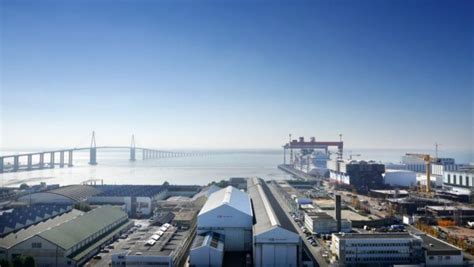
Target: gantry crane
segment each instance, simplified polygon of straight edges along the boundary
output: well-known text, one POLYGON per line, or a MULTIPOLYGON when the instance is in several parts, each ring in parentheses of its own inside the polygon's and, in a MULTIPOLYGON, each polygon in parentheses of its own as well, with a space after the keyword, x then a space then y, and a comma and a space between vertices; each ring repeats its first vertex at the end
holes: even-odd
POLYGON ((433 158, 428 154, 420 154, 412 153, 408 153, 405 155, 410 156, 417 157, 423 159, 426 165, 426 173, 427 183, 425 188, 425 192, 427 193, 431 193, 431 169, 431 163, 437 158, 433 158))

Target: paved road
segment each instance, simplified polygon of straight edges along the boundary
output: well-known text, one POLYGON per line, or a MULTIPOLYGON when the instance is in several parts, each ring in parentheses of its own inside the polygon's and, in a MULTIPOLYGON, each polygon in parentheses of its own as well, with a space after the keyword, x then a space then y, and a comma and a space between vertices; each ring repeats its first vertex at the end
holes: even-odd
POLYGON ((303 243, 303 248, 309 253, 312 258, 316 260, 315 265, 325 267, 329 265, 321 254, 322 247, 313 247, 306 239, 306 235, 302 231, 297 223, 289 216, 290 212, 290 208, 288 207, 286 203, 280 196, 273 184, 269 184, 268 188, 271 189, 266 192, 269 198, 269 202, 277 203, 280 205, 273 205, 275 212, 279 213, 283 216, 280 216, 287 219, 280 223, 284 224, 288 224, 302 237, 303 243))

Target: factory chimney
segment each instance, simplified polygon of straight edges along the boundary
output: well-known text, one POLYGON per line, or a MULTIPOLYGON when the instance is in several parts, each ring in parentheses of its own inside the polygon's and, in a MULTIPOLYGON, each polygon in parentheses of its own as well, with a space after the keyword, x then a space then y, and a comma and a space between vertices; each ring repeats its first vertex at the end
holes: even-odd
POLYGON ((336 203, 335 204, 336 214, 337 232, 337 233, 341 232, 341 197, 338 193, 336 196, 335 194, 335 199, 336 203))

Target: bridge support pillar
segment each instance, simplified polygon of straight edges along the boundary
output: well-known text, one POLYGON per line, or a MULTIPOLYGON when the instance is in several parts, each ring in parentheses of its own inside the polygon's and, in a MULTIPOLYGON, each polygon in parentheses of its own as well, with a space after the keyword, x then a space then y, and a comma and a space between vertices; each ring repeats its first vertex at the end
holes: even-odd
POLYGON ((73 165, 73 150, 69 150, 68 153, 68 167, 72 167, 73 165))
POLYGON ((130 161, 135 161, 136 159, 136 150, 133 146, 133 148, 130 148, 130 161))
POLYGON ((50 166, 48 167, 53 168, 54 168, 55 162, 55 154, 56 153, 52 152, 50 154, 50 166))
POLYGON ((97 165, 97 148, 95 147, 91 147, 90 150, 90 157, 89 164, 92 165, 97 165))
POLYGON ((39 169, 43 169, 44 165, 44 153, 40 153, 39 156, 39 169))
POLYGON ((32 155, 30 154, 28 155, 27 156, 27 169, 30 170, 32 169, 32 155))
POLYGON ((4 158, 2 157, 0 157, 0 173, 3 173, 4 171, 4 158))
POLYGON ((13 171, 18 171, 19 167, 19 156, 14 156, 14 160, 13 171))
POLYGON ((64 166, 64 151, 60 151, 59 154, 60 152, 60 168, 63 168, 64 166))

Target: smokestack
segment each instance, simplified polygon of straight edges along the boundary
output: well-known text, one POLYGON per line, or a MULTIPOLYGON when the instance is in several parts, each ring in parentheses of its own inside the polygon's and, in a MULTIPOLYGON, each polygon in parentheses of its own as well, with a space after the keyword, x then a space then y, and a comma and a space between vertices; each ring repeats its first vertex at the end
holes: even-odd
POLYGON ((337 231, 338 233, 341 232, 341 197, 339 194, 335 196, 336 206, 336 213, 337 231))

